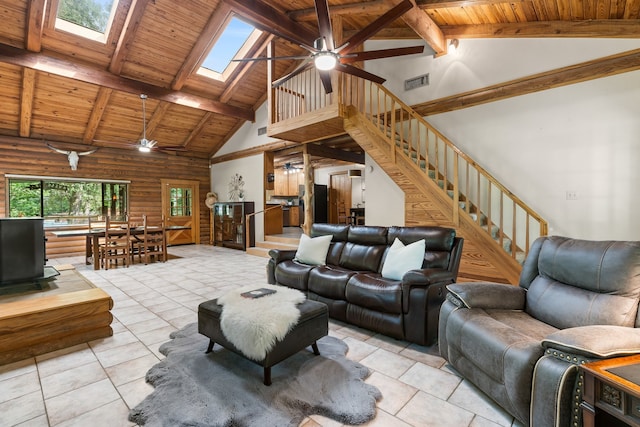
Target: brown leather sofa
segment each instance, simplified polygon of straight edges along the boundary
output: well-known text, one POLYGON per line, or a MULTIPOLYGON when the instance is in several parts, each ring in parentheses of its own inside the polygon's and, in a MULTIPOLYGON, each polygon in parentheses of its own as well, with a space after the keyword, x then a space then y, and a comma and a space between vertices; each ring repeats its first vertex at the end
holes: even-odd
POLYGON ((518 286, 488 283, 457 283, 448 286, 449 292, 440 312, 439 345, 441 354, 460 374, 483 391, 523 424, 538 427, 563 426, 582 426, 580 407, 582 388, 578 366, 587 361, 640 353, 640 315, 638 308, 640 297, 640 242, 578 240, 562 237, 542 237, 535 241, 524 264, 518 286))
POLYGON ((423 345, 433 344, 437 340, 438 313, 446 292, 445 285, 455 282, 458 272, 464 239, 456 236, 455 230, 441 227, 394 227, 356 226, 328 224, 313 224, 310 237, 333 235, 326 260, 326 265, 307 265, 294 260, 296 250, 270 250, 271 258, 267 266, 269 283, 282 285, 298 289, 306 293, 309 299, 327 303, 330 317, 400 339, 423 345), (390 247, 397 237, 405 246, 424 238, 426 245, 422 268, 409 271, 400 280, 386 279, 381 274, 384 262, 390 247))

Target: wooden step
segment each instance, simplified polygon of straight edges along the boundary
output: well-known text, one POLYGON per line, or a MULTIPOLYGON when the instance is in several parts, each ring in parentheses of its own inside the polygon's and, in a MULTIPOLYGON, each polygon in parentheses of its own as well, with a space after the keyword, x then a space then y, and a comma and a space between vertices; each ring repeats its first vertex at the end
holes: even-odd
POLYGON ((289 243, 273 241, 259 241, 256 243, 256 247, 271 249, 273 249, 296 250, 298 246, 297 242, 293 243, 289 243))
POLYGON ((267 235, 266 237, 265 235, 265 241, 268 242, 277 242, 292 245, 297 247, 299 243, 299 238, 293 237, 288 237, 271 235, 267 235))
POLYGON ((256 247, 250 247, 246 249, 246 253, 250 255, 257 256, 265 258, 269 258, 269 253, 268 253, 270 249, 266 248, 256 247))

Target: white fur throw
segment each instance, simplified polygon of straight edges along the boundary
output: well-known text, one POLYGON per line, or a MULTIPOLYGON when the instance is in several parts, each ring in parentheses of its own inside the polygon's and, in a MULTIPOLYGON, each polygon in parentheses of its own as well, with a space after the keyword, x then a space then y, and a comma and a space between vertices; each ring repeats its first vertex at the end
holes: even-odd
POLYGON ((253 285, 231 291, 218 298, 217 303, 223 306, 221 314, 221 329, 225 337, 248 358, 258 361, 262 361, 278 340, 283 339, 286 335, 297 323, 301 313, 296 306, 305 301, 306 297, 303 293, 297 290, 277 285, 253 285), (278 292, 258 298, 245 298, 239 294, 258 288, 274 289, 278 292))

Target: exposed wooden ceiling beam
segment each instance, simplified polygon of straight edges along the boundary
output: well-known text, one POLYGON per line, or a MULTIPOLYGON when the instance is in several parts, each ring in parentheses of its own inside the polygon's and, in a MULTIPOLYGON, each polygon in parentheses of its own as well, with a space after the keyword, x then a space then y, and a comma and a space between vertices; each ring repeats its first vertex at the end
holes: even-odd
MULTIPOLYGON (((378 16, 383 14, 389 10, 389 4, 387 0, 375 0, 371 1, 330 6, 329 11, 331 16, 338 15, 349 15, 356 14, 360 16, 378 16)), ((315 7, 287 12, 287 15, 292 19, 296 21, 308 21, 317 22, 317 17, 315 7)))
MULTIPOLYGON (((169 108, 171 104, 164 102, 160 102, 156 107, 151 117, 146 124, 146 128, 147 138, 151 140, 153 139, 151 136, 162 121, 169 108)), ((141 132, 138 139, 140 139, 143 137, 143 133, 141 132)))
POLYGON ((229 161, 256 155, 262 153, 266 151, 275 151, 298 143, 287 141, 280 140, 273 142, 250 148, 219 156, 211 158, 210 163, 213 164, 221 163, 229 161))
MULTIPOLYGON (((247 62, 243 62, 239 64, 237 71, 233 75, 233 79, 229 82, 220 97, 220 102, 228 102, 232 97, 236 90, 242 87, 242 79, 250 70, 255 63, 247 62)), ((261 52, 265 50, 267 46, 273 39, 275 35, 269 34, 264 34, 260 43, 256 43, 256 46, 248 52, 246 56, 249 57, 257 56, 261 52)), ((264 87, 267 87, 266 83, 264 87)))
POLYGON ((150 98, 212 112, 245 120, 254 121, 255 117, 254 111, 237 107, 188 93, 171 90, 114 75, 98 68, 38 53, 34 53, 0 44, 0 62, 21 66, 88 83, 106 87, 116 90, 135 94, 146 93, 150 98))
POLYGON ((42 35, 44 26, 45 13, 46 13, 47 0, 30 0, 28 4, 27 16, 25 32, 25 46, 28 51, 39 52, 41 48, 42 35))
POLYGON ((365 160, 365 156, 364 153, 358 153, 350 151, 342 150, 326 146, 327 145, 310 143, 311 144, 307 144, 307 150, 310 155, 337 160, 354 163, 364 164, 365 160))
POLYGON ((187 80, 196 70, 202 62, 224 30, 224 24, 231 12, 231 8, 225 3, 221 2, 218 7, 212 14, 186 59, 172 82, 172 89, 181 90, 187 80))
POLYGON ((19 135, 22 137, 30 137, 33 102, 35 85, 36 74, 35 70, 25 68, 23 70, 21 98, 20 119, 19 135))
POLYGON ((113 90, 102 86, 99 90, 87 125, 85 131, 83 138, 83 143, 91 144, 94 138, 103 115, 113 90))
POLYGON ((618 19, 609 20, 567 21, 546 21, 506 24, 491 24, 456 26, 442 26, 441 30, 447 38, 532 38, 551 37, 555 38, 566 37, 622 38, 640 38, 640 20, 618 19))
MULTIPOLYGON (((415 0, 418 7, 422 9, 451 8, 468 7, 485 5, 502 4, 506 2, 503 0, 415 0)), ((509 3, 519 3, 524 2, 529 0, 510 0, 509 3)))
POLYGON ((478 89, 412 106, 417 113, 424 116, 442 113, 456 110, 540 91, 633 71, 640 70, 640 49, 634 50, 565 67, 478 89))
POLYGON ((123 30, 120 34, 118 41, 109 66, 109 72, 116 74, 120 74, 122 67, 131 47, 144 13, 146 7, 150 0, 132 0, 125 22, 123 30))
POLYGON ((203 116, 199 122, 184 141, 182 146, 186 148, 199 136, 213 115, 214 114, 210 112, 206 112, 203 116))
POLYGON ((414 6, 402 16, 402 20, 432 48, 436 55, 446 54, 447 50, 447 46, 445 37, 442 31, 428 15, 422 10, 417 7, 414 2, 414 6))
POLYGON ((237 13, 252 22, 256 27, 296 44, 305 43, 309 46, 313 46, 315 40, 319 34, 296 22, 285 14, 266 3, 261 0, 225 0, 232 8, 237 13))

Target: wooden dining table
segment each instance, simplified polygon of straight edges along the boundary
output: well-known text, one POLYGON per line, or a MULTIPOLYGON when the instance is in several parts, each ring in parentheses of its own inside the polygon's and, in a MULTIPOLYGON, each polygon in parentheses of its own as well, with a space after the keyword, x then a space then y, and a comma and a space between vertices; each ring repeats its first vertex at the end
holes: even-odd
MULTIPOLYGON (((85 261, 87 265, 94 264, 94 270, 98 270, 100 266, 98 262, 94 262, 94 254, 98 253, 99 247, 99 241, 101 237, 105 237, 105 228, 93 228, 91 229, 59 230, 53 231, 50 232, 57 237, 65 238, 68 237, 86 237, 85 254, 85 261)), ((130 235, 136 237, 144 234, 144 227, 139 226, 137 227, 131 227, 129 231, 130 235)), ((164 228, 157 226, 152 227, 147 227, 147 234, 156 234, 162 232, 164 228)), ((180 230, 191 228, 186 226, 166 226, 163 231, 180 230)), ((126 235, 126 230, 122 228, 122 235, 126 235)), ((166 247, 166 238, 163 243, 166 247)), ((113 229, 111 233, 113 235, 113 229)))

